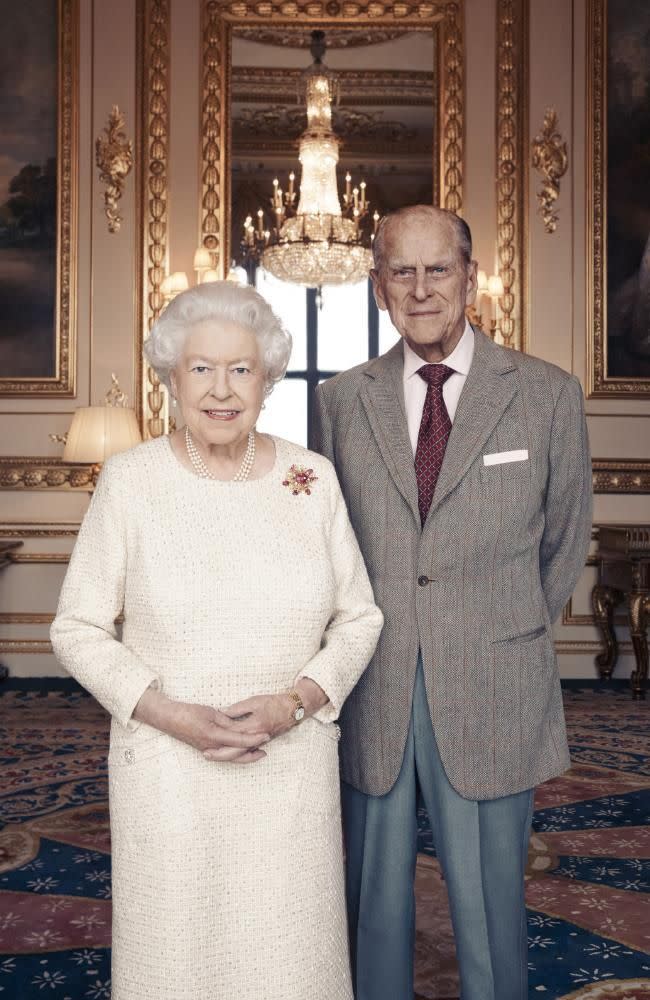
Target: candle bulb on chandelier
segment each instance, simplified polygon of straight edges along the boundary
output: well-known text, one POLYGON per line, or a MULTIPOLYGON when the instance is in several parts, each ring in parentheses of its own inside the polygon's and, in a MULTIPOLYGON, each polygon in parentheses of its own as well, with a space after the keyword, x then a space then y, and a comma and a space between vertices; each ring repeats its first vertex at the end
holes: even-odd
POLYGON ((349 206, 351 195, 351 176, 349 172, 347 172, 345 178, 346 183, 345 198, 345 204, 349 206))
POLYGON ((356 206, 353 211, 353 215, 355 230, 358 235, 359 231, 359 210, 356 206))
POLYGON ((289 175, 289 189, 288 193, 290 197, 290 200, 293 200, 292 196, 294 195, 294 189, 295 173, 292 171, 289 175))
POLYGON ((355 187, 352 192, 353 196, 354 206, 355 211, 358 210, 359 198, 359 188, 355 187))
POLYGON ((366 182, 362 180, 360 183, 360 190, 361 198, 360 205, 361 209, 364 209, 366 205, 366 199, 365 194, 366 186, 366 182))
POLYGON ((263 210, 260 208, 257 213, 258 219, 258 226, 257 233, 260 238, 264 237, 263 236, 263 210))
POLYGON ((378 211, 375 211, 373 215, 373 220, 374 224, 373 235, 376 234, 380 218, 378 211))

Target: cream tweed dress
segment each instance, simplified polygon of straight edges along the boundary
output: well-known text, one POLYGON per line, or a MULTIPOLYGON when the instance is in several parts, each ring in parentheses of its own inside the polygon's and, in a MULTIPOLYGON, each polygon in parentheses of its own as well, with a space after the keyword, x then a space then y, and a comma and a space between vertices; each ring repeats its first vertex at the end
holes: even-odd
POLYGON ((109 773, 113 866, 113 1000, 351 1000, 343 881, 336 716, 374 651, 382 623, 332 465, 323 457, 275 437, 276 464, 264 478, 239 483, 202 480, 179 464, 167 438, 158 438, 108 460, 78 535, 51 634, 59 662, 112 714, 109 773), (221 708, 249 696, 288 689, 303 675, 314 679, 329 694, 329 705, 266 746, 267 758, 248 766, 209 762, 195 749, 130 718, 140 696, 152 684, 172 698, 221 708), (121 640, 113 622, 124 611, 121 640))

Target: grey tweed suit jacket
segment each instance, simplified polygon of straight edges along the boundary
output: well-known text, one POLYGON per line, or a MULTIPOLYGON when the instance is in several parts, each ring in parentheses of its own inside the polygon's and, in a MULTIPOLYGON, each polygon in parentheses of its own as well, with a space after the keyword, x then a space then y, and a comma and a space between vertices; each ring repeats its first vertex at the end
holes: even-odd
POLYGON ((418 651, 422 652, 428 702, 441 758, 450 782, 461 795, 472 800, 490 799, 527 789, 567 769, 569 760, 559 678, 551 628, 573 589, 585 563, 591 528, 591 468, 580 382, 550 363, 499 346, 476 330, 473 361, 461 395, 426 525, 420 524, 413 456, 408 436, 403 393, 403 352, 401 340, 385 355, 328 380, 317 389, 315 448, 334 462, 385 623, 375 655, 343 709, 342 779, 369 795, 388 793, 399 774, 408 730, 418 651), (527 449, 527 461, 485 465, 483 455, 527 449))

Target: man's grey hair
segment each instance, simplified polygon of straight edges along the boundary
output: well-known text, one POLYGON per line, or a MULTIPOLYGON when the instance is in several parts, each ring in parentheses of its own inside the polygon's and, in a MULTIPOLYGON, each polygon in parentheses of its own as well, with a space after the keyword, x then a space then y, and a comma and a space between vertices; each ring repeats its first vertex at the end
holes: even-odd
POLYGON ((285 374, 292 348, 292 338, 264 298, 250 286, 242 287, 230 281, 215 281, 199 285, 177 295, 165 309, 152 328, 144 346, 145 356, 162 382, 170 388, 170 375, 182 353, 186 339, 198 323, 224 321, 238 324, 250 330, 257 338, 264 371, 267 395, 285 374))
POLYGON ((472 262, 472 240, 471 231, 464 219, 450 211, 433 206, 417 204, 400 208, 385 215, 380 222, 373 243, 373 257, 375 270, 379 271, 384 263, 385 245, 386 235, 392 221, 412 216, 416 217, 427 218, 431 221, 445 220, 450 224, 454 231, 459 252, 466 266, 472 262))

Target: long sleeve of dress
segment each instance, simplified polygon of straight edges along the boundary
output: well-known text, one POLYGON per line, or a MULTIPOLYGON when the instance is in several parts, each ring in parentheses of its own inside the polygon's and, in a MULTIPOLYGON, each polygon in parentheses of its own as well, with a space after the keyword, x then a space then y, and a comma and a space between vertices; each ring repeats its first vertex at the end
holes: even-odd
POLYGON ((346 699, 356 684, 372 657, 383 625, 383 615, 375 604, 369 578, 335 473, 332 467, 329 483, 332 510, 329 542, 331 563, 336 586, 336 606, 324 634, 320 650, 305 666, 296 679, 309 676, 328 694, 329 702, 315 715, 320 721, 331 722, 337 718, 346 699))
POLYGON ((123 610, 127 565, 127 531, 125 498, 121 496, 119 472, 109 460, 103 470, 79 532, 60 596, 58 609, 50 634, 55 655, 68 672, 102 704, 123 726, 133 729, 138 725, 130 716, 146 688, 160 685, 155 673, 117 639, 115 620, 123 610))

